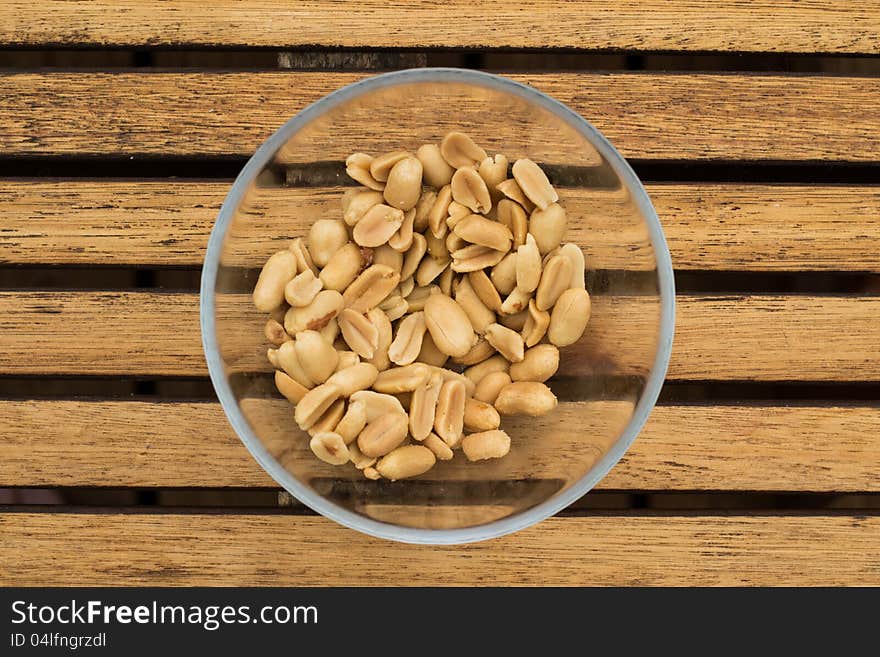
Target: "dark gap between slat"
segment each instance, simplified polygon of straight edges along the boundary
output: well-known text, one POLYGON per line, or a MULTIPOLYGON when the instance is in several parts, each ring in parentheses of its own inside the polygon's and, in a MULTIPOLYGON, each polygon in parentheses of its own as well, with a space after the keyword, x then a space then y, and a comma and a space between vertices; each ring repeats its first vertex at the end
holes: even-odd
POLYGON ((68 43, 47 43, 38 48, 23 46, 6 46, 0 49, 0 68, 107 69, 115 70, 140 66, 179 70, 195 68, 213 70, 273 70, 278 68, 280 53, 294 53, 307 63, 309 54, 314 54, 317 67, 331 53, 347 53, 345 70, 370 70, 375 66, 358 64, 360 53, 364 62, 379 61, 378 70, 409 66, 415 53, 424 56, 427 66, 447 66, 512 71, 622 71, 627 70, 660 71, 755 72, 866 76, 880 75, 880 58, 877 54, 744 52, 649 50, 633 52, 619 49, 525 48, 502 47, 498 48, 333 48, 318 44, 292 48, 270 47, 155 45, 133 48, 117 48, 85 43, 73 47, 68 43))
MULTIPOLYGON (((0 487, 0 513, 19 512, 73 512, 146 513, 215 512, 293 513, 314 514, 309 509, 281 489, 216 489, 176 488, 172 489, 75 487, 48 488, 0 487)), ((577 516, 606 511, 627 511, 639 513, 820 513, 874 515, 880 513, 880 492, 726 491, 630 491, 598 490, 586 494, 559 515, 577 516)), ((441 507, 446 504, 482 503, 478 495, 492 491, 499 495, 515 494, 521 489, 532 494, 542 494, 559 484, 554 480, 479 482, 448 482, 449 497, 437 499, 436 488, 420 480, 367 482, 337 482, 327 486, 349 486, 353 494, 364 495, 368 503, 379 504, 431 503, 441 507)))
MULTIPOLYGON (((657 402, 661 406, 684 405, 716 405, 733 406, 756 405, 813 407, 880 407, 880 382, 828 382, 715 380, 711 381, 666 381, 657 402)), ((155 403, 215 403, 217 399, 209 377, 109 376, 0 376, 0 400, 37 400, 60 401, 75 399, 86 401, 141 401, 155 403)), ((639 377, 560 377, 551 384, 562 402, 601 398, 610 399, 630 399, 642 388, 643 380, 639 377)), ((274 386, 271 373, 234 374, 231 381, 234 390, 247 388, 248 397, 281 398, 274 386)))

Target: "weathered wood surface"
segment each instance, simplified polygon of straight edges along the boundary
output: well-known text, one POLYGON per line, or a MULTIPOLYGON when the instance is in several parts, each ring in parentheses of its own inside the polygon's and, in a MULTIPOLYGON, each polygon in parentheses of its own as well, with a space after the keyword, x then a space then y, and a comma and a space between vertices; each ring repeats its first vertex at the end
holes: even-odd
MULTIPOLYGON (((656 406, 646 426, 621 462, 601 481, 599 490, 840 491, 879 491, 880 446, 874 438, 880 430, 880 409, 849 407, 793 407, 754 405, 656 406)), ((0 451, 0 486, 223 487, 264 487, 277 485, 246 452, 217 403, 65 400, 0 400, 0 423, 4 428, 0 451)), ((566 461, 580 459, 586 450, 596 448, 592 429, 598 413, 623 402, 562 402, 557 411, 534 424, 507 417, 503 423, 518 437, 513 450, 531 460, 507 474, 537 478, 558 477, 560 460, 549 464, 547 455, 566 461)), ((302 439, 294 442, 293 455, 316 463, 302 439)), ((446 469, 445 474, 460 477, 472 475, 476 465, 463 463, 458 470, 446 469)), ((343 472, 327 467, 328 477, 343 472)))
MULTIPOLYGON (((661 219, 675 266, 679 269, 783 271, 880 271, 880 190, 871 186, 708 184, 647 184, 647 189, 661 219)), ((0 234, 0 262, 10 264, 77 264, 195 266, 202 264, 209 233, 230 183, 213 181, 12 180, 0 180, 0 213, 3 217, 3 230, 0 234)), ((267 224, 265 232, 253 231, 250 252, 240 251, 242 266, 256 266, 289 235, 306 234, 309 222, 319 213, 338 211, 338 188, 288 189, 277 198, 291 198, 304 212, 285 215, 283 226, 267 224)), ((610 219, 607 237, 596 229, 601 220, 593 214, 597 203, 586 191, 571 188, 563 191, 573 226, 570 238, 592 251, 600 238, 621 246, 627 238, 627 253, 644 247, 644 242, 614 229, 610 219), (576 218, 591 215, 589 234, 577 232, 576 218)))
MULTIPOLYGON (((625 73, 510 74, 511 79, 530 84, 569 105, 599 128, 626 158, 710 160, 720 159, 865 162, 880 160, 880 79, 809 76, 625 73)), ((197 156, 250 155, 264 139, 294 113, 336 88, 362 78, 364 74, 286 71, 258 73, 11 73, 0 76, 0 145, 6 158, 18 155, 115 156, 162 155, 197 156)), ((401 117, 385 116, 388 127, 379 134, 368 121, 352 119, 345 132, 335 131, 333 143, 322 141, 321 152, 301 153, 304 157, 343 156, 358 146, 364 150, 384 150, 413 140, 413 128, 401 117)), ((510 124, 499 122, 492 132, 519 139, 510 124)), ((439 118, 436 128, 441 131, 459 125, 439 118)))
POLYGON ((208 5, 192 0, 178 0, 146 6, 134 0, 65 1, 43 0, 36 2, 8 1, 0 8, 0 42, 24 46, 99 46, 304 47, 321 46, 355 48, 548 48, 596 50, 643 50, 868 53, 880 53, 880 11, 874 2, 863 0, 807 3, 788 0, 766 4, 703 0, 643 1, 577 0, 563 3, 541 0, 524 5, 512 1, 390 2, 374 0, 346 3, 321 0, 279 4, 270 0, 219 0, 208 5))
POLYGON ((123 585, 269 585, 274 586, 439 585, 806 585, 880 585, 880 517, 818 516, 606 516, 551 519, 514 535, 472 545, 443 547, 405 545, 366 537, 320 517, 240 515, 158 515, 31 513, 0 514, 0 572, 6 586, 123 585), (357 568, 340 568, 339 563, 357 563, 357 568), (401 568, 404 563, 419 563, 419 568, 401 568))

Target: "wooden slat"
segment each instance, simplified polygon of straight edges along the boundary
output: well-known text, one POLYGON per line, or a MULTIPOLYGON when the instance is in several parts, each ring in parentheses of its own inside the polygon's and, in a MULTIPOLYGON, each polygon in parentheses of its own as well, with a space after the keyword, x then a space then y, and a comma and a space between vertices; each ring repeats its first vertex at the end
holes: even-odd
POLYGON ((442 547, 404 545, 367 537, 318 517, 208 515, 0 514, 0 569, 6 586, 123 585, 316 585, 494 585, 880 585, 880 517, 816 516, 717 516, 691 517, 616 516, 551 519, 511 536, 471 545, 442 547), (357 563, 357 568, 339 568, 341 563, 357 563))
MULTIPOLYGON (((710 406, 659 406, 653 410, 648 423, 623 460, 599 483, 600 490, 644 490, 879 491, 880 446, 874 437, 880 432, 880 409, 842 407, 710 406)), ((0 401, 0 424, 4 438, 0 445, 0 486, 264 487, 277 485, 246 452, 216 403, 39 400, 35 401, 0 401)), ((505 418, 504 424, 515 438, 514 455, 523 455, 524 464, 505 473, 508 477, 559 478, 561 464, 582 460, 584 453, 595 448, 593 425, 597 416, 612 410, 613 402, 563 402, 556 411, 538 422, 526 423, 520 418, 505 418), (553 463, 546 462, 546 454, 553 454, 553 463)), ((444 468, 443 477, 473 476, 478 466, 464 462, 459 469, 444 468)), ((302 438, 286 446, 295 458, 313 459, 302 438)), ((326 476, 343 476, 342 471, 328 467, 326 476)))
MULTIPOLYGON (((866 186, 751 185, 745 184, 648 184, 647 189, 660 216, 675 265, 680 269, 790 271, 880 271, 880 188, 866 186)), ((0 213, 3 217, 3 230, 0 234, 0 262, 9 264, 200 265, 216 213, 229 188, 228 182, 138 181, 20 181, 0 180, 0 213)), ((291 189, 286 194, 297 199, 297 206, 311 211, 285 218, 285 224, 252 237, 253 246, 245 265, 256 266, 288 235, 305 234, 307 222, 325 209, 330 212, 339 205, 337 190, 291 189)), ((567 189, 564 193, 572 218, 589 213, 592 206, 580 207, 581 190, 567 189)), ((589 251, 596 243, 597 234, 595 230, 581 240, 589 251)), ((618 228, 609 239, 627 238, 618 228)))
MULTIPOLYGON (((669 369, 669 378, 695 380, 711 379, 868 381, 880 378, 880 332, 876 319, 880 310, 880 297, 754 296, 682 296, 678 299, 675 347, 669 369)), ((206 372, 199 335, 198 295, 186 293, 17 291, 0 293, 0 373, 17 375, 136 374, 203 376, 206 372)), ((593 318, 586 338, 572 348, 560 371, 573 376, 598 371, 644 374, 654 349, 645 332, 655 307, 648 297, 619 297, 595 296, 593 300, 593 318)), ((235 369, 246 372, 265 367, 261 316, 250 308, 247 295, 227 295, 233 297, 223 312, 233 317, 247 317, 249 326, 226 327, 225 354, 235 369)))
POLYGON ((281 4, 270 0, 219 0, 208 5, 192 0, 179 0, 146 6, 134 0, 65 1, 43 0, 36 2, 8 1, 0 11, 0 42, 22 46, 154 46, 297 47, 318 45, 335 47, 628 49, 633 50, 685 50, 864 53, 880 53, 880 11, 872 1, 807 3, 787 0, 771 3, 744 3, 733 0, 682 0, 568 1, 539 0, 524 7, 520 2, 456 1, 442 3, 365 1, 345 3, 321 0, 281 4))
MULTIPOLYGON (((549 93, 594 123, 629 158, 709 160, 713 159, 875 161, 880 160, 880 79, 802 76, 637 74, 553 73, 509 76, 549 93)), ((0 77, 0 146, 6 158, 17 155, 249 155, 278 126, 302 107, 340 86, 364 77, 360 74, 288 71, 263 73, 208 73, 10 74, 0 77)), ((415 140, 408 105, 399 117, 389 108, 381 131, 363 117, 350 117, 350 125, 321 140, 321 153, 302 153, 308 157, 340 157, 358 146, 364 150, 390 149, 415 140)), ((425 130, 437 134, 466 122, 459 111, 455 116, 435 116, 425 130)), ((499 120, 492 132, 511 139, 522 139, 511 126, 499 120)), ((474 118, 485 122, 485 112, 474 111, 474 118)), ((541 147, 562 147, 551 139, 541 147)), ((529 133, 530 144, 542 137, 529 133)))

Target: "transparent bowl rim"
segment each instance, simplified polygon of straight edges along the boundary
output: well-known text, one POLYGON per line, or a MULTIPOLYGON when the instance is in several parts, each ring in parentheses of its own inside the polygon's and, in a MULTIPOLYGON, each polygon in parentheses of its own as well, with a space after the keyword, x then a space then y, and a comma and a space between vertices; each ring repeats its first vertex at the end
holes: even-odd
POLYGON ((345 526, 373 536, 406 543, 443 545, 476 542, 512 533, 533 525, 555 514, 591 490, 621 458, 639 433, 656 402, 665 377, 673 341, 675 305, 674 277, 670 255, 658 216, 641 182, 621 154, 584 118, 560 102, 533 88, 504 77, 479 71, 451 68, 421 68, 396 71, 363 79, 332 92, 305 108, 286 122, 258 148, 237 177, 222 206, 210 236, 201 277, 200 296, 200 318, 202 341, 211 380, 228 420, 248 450, 270 476, 301 502, 315 511, 345 526), (337 505, 299 481, 269 454, 244 417, 226 376, 216 337, 214 293, 222 244, 233 216, 246 190, 287 140, 311 121, 336 106, 373 91, 397 85, 425 83, 462 83, 485 87, 522 98, 548 111, 578 131, 601 153, 627 187, 648 225, 651 242, 655 253, 661 302, 660 335, 656 356, 642 396, 629 422, 609 451, 582 477, 567 489, 537 505, 502 519, 478 525, 453 529, 429 529, 404 526, 371 519, 337 505))

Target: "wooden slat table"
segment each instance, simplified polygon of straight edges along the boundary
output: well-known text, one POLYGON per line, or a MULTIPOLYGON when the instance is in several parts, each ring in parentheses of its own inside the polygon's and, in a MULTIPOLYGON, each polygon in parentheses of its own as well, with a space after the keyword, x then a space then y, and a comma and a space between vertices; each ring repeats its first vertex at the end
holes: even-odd
MULTIPOLYGON (((135 1, 55 2, 4 2, 0 14, 0 55, 23 60, 51 50, 91 49, 90 65, 56 70, 13 67, 0 72, 0 498, 0 585, 406 585, 490 584, 605 585, 880 585, 880 186, 880 64, 880 5, 873 1, 745 3, 731 1, 351 3, 318 0, 297 3, 169 0, 147 7, 135 1), (281 493, 236 439, 210 389, 198 332, 198 272, 214 217, 236 171, 259 143, 294 112, 339 86, 373 73, 365 70, 269 70, 247 64, 255 53, 278 52, 282 61, 327 61, 342 48, 350 62, 418 55, 428 63, 480 64, 480 56, 517 63, 511 77, 552 94, 592 121, 643 174, 662 221, 679 278, 676 342, 666 390, 640 438, 597 490, 559 516, 515 535, 477 545, 435 548, 391 544, 354 533, 307 511, 281 493), (202 68, 109 67, 178 50, 223 63, 202 68), (705 62, 709 71, 622 70, 658 53, 690 70, 705 62), (555 57, 579 64, 579 70, 548 70, 555 57), (778 66, 744 72, 738 62, 759 68, 770 52, 778 66), (209 58, 232 48, 245 64, 209 58), (615 71, 597 71, 589 62, 617 62, 615 71)), ((575 435, 590 402, 562 402, 556 421, 575 435)), ((627 326, 608 322, 590 329, 627 341, 627 326)), ((304 202, 322 204, 339 190, 313 187, 304 202)), ((555 449, 577 449, 563 433, 555 449)), ((583 376, 575 358, 566 375, 583 376)))

